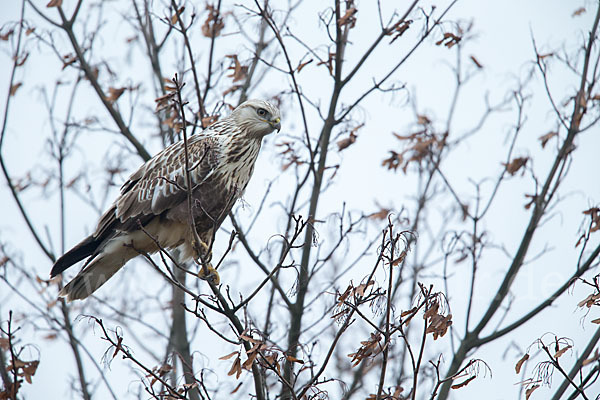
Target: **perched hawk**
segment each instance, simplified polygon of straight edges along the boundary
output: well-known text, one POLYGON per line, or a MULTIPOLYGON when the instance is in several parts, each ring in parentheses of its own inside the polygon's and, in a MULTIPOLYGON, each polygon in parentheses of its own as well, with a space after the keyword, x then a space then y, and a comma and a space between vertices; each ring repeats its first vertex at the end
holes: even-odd
MULTIPOLYGON (((110 209, 103 214, 94 233, 86 238, 56 261, 50 273, 53 278, 82 259, 89 257, 80 273, 58 293, 69 301, 86 298, 108 280, 128 261, 143 252, 153 253, 159 250, 156 241, 165 249, 181 248, 182 259, 199 258, 200 254, 194 254, 189 218, 185 172, 185 147, 183 141, 179 141, 160 152, 131 175, 121 188, 120 194, 110 209)), ((188 138, 188 155, 193 192, 192 201, 192 213, 196 229, 205 249, 210 248, 214 234, 230 211, 235 201, 241 197, 250 179, 263 137, 275 130, 280 131, 280 113, 277 107, 263 100, 249 100, 240 105, 227 117, 213 124, 200 134, 188 138)), ((202 257, 211 256, 203 253, 202 257)))

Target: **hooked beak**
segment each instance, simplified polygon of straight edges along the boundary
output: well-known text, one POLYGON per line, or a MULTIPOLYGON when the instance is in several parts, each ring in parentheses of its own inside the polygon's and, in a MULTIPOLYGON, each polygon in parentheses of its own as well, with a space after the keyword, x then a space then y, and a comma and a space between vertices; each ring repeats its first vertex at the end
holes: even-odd
POLYGON ((281 128, 280 118, 279 117, 274 119, 270 121, 269 122, 269 123, 273 129, 277 130, 277 132, 279 132, 281 128))

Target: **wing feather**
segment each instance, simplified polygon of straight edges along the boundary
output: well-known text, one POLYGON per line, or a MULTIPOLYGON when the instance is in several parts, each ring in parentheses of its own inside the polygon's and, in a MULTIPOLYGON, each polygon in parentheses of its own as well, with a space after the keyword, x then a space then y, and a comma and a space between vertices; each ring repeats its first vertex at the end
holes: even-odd
MULTIPOLYGON (((114 229, 127 231, 136 227, 128 221, 140 219, 143 224, 148 218, 161 214, 169 209, 177 206, 186 199, 185 182, 185 154, 182 140, 164 149, 134 172, 122 186, 120 195, 116 200, 113 206, 101 217, 94 236, 99 237, 114 229)), ((200 183, 217 167, 224 146, 217 137, 200 134, 191 137, 188 142, 189 165, 193 167, 190 175, 193 185, 200 183)))

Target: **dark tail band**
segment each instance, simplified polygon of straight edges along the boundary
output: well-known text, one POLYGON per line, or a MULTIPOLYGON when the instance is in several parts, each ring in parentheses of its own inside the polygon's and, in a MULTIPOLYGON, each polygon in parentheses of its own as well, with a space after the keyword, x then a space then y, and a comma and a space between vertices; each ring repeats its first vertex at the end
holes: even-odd
POLYGON ((74 264, 93 254, 96 251, 100 244, 99 240, 90 235, 58 259, 54 264, 50 273, 51 278, 56 276, 74 264))

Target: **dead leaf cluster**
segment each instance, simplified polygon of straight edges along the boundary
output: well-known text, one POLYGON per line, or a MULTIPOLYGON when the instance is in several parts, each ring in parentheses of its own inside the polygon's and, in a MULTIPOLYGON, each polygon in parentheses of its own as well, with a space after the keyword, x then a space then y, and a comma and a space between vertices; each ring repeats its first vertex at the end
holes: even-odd
POLYGON ((203 36, 211 38, 218 37, 224 27, 224 22, 222 17, 218 9, 212 5, 206 4, 206 10, 208 11, 208 15, 201 29, 203 36))
POLYGON ((436 42, 436 45, 442 45, 442 44, 448 48, 451 48, 462 40, 462 37, 455 34, 453 33, 448 32, 444 33, 443 38, 436 42))
POLYGON ((446 140, 446 135, 437 135, 428 132, 431 121, 425 115, 418 115, 417 124, 424 126, 424 129, 409 135, 405 136, 393 133, 394 136, 405 143, 405 148, 400 152, 390 150, 390 157, 382 161, 382 166, 395 171, 401 166, 403 172, 406 173, 408 166, 412 163, 418 163, 419 165, 426 159, 432 155, 435 149, 440 150, 445 146, 446 140))
POLYGON ((426 333, 432 333, 435 341, 440 337, 442 337, 446 334, 448 329, 452 324, 452 313, 445 316, 440 312, 440 305, 437 298, 431 303, 430 303, 423 316, 423 317, 427 322, 427 326, 426 333))
POLYGON ((385 347, 380 343, 382 338, 381 334, 377 332, 378 333, 371 333, 369 339, 365 341, 361 341, 361 347, 354 353, 348 354, 354 367, 358 366, 363 360, 372 360, 379 354, 383 351, 385 347))
POLYGON ((373 293, 372 291, 367 293, 367 289, 375 284, 375 281, 371 280, 370 282, 362 283, 355 287, 351 281, 344 293, 343 293, 338 296, 337 302, 334 308, 334 313, 331 318, 338 322, 342 321, 345 316, 349 314, 353 307, 355 307, 364 302, 372 300, 370 297, 373 293), (352 307, 347 303, 352 300, 352 307), (368 297, 367 301, 364 297, 368 297))
POLYGON ((410 27, 410 26, 413 22, 413 20, 401 20, 397 22, 386 32, 386 35, 390 36, 394 35, 393 36, 391 40, 390 43, 392 43, 404 34, 410 27))
POLYGON ((17 376, 24 377, 28 384, 32 384, 32 378, 36 372, 39 364, 39 360, 27 361, 23 361, 15 357, 14 364, 11 360, 6 368, 6 370, 11 372, 16 371, 17 376))

